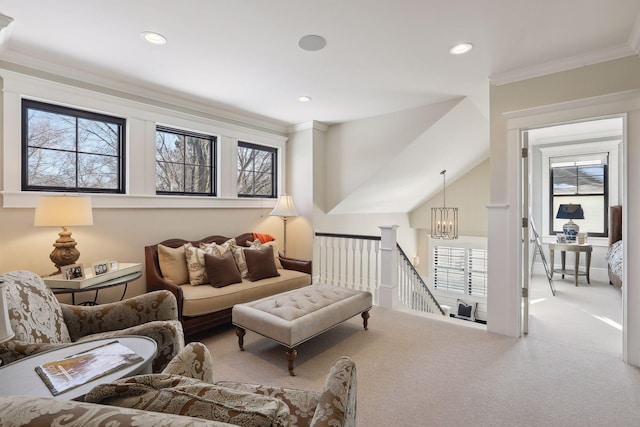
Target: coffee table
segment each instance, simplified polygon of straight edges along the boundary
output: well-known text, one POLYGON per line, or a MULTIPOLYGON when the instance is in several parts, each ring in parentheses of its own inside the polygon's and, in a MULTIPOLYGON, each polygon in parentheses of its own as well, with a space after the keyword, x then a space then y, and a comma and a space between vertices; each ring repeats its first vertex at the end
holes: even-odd
POLYGON ((133 336, 121 336, 70 344, 63 347, 43 352, 24 358, 5 366, 0 367, 0 396, 23 395, 46 397, 52 397, 69 400, 76 400, 81 398, 97 385, 114 381, 118 379, 142 373, 151 373, 151 363, 157 351, 157 345, 155 341, 147 337, 133 336), (54 396, 36 372, 35 367, 42 364, 64 358, 99 346, 116 340, 128 347, 142 357, 143 361, 125 367, 80 386, 54 396))

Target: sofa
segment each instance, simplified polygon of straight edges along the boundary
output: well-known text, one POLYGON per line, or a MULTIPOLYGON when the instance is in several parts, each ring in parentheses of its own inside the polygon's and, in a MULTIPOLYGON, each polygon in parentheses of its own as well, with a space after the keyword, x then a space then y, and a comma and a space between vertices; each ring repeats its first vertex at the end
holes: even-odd
POLYGON ((9 322, 15 336, 10 340, 0 343, 0 364, 5 365, 36 353, 77 342, 128 335, 144 335, 157 342, 157 352, 152 363, 153 372, 160 372, 184 347, 184 337, 181 324, 178 320, 176 299, 170 292, 160 291, 137 296, 113 303, 94 306, 78 306, 59 303, 52 291, 46 286, 41 277, 31 271, 19 270, 1 274, 0 279, 7 285, 4 289, 6 298, 9 322))
MULTIPOLYGON (((216 235, 193 241, 176 238, 145 247, 145 267, 147 291, 168 290, 176 297, 178 308, 178 317, 182 324, 185 336, 189 337, 199 332, 218 326, 231 323, 232 308, 236 304, 249 302, 279 293, 303 287, 311 284, 312 261, 301 260, 280 256, 276 240, 254 233, 243 233, 233 238, 216 235), (260 252, 252 252, 253 258, 267 257, 263 252, 270 250, 273 255, 276 275, 264 278, 259 274, 257 280, 249 274, 248 267, 242 264, 250 265, 249 260, 244 259, 246 250, 256 249, 260 252), (219 265, 229 265, 230 261, 220 258, 232 252, 236 266, 242 275, 239 282, 222 286, 212 285, 213 275, 219 276, 218 272, 223 270, 219 265), (215 265, 204 265, 206 254, 206 262, 215 259, 215 265), (198 268, 212 274, 198 275, 198 268), (211 267, 208 271, 205 267, 211 267)), ((272 266, 268 266, 267 270, 271 271, 272 266)), ((258 265, 258 260, 252 263, 258 265)))
POLYGON ((0 397, 0 419, 5 427, 63 425, 69 427, 126 426, 229 426, 233 425, 252 426, 322 426, 349 427, 355 425, 357 388, 356 367, 352 360, 347 357, 340 357, 331 368, 321 392, 291 389, 230 381, 214 381, 215 374, 210 353, 203 344, 195 342, 187 345, 183 351, 174 358, 161 374, 141 375, 97 386, 85 396, 85 401, 68 401, 51 397, 5 396, 0 397))

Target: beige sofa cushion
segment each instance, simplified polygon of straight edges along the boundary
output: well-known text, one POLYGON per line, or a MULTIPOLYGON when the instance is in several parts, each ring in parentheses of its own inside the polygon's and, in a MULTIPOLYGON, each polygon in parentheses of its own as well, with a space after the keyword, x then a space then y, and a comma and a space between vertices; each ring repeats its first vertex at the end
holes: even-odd
POLYGON ((222 288, 215 288, 209 285, 201 286, 196 286, 188 284, 182 285, 184 299, 182 312, 184 316, 190 317, 207 314, 230 308, 237 304, 248 302, 278 293, 300 288, 311 284, 311 275, 293 270, 279 269, 280 276, 253 282, 243 279, 242 283, 233 284, 222 288))
POLYGON ((281 427, 288 426, 290 417, 289 408, 282 400, 264 395, 245 392, 202 382, 198 380, 178 375, 162 374, 141 375, 97 386, 84 397, 86 402, 172 414, 188 416, 246 426, 269 427, 274 426, 281 427))
POLYGON ((158 244, 158 256, 159 266, 162 274, 165 279, 174 284, 180 284, 187 283, 189 279, 184 247, 173 248, 158 244))

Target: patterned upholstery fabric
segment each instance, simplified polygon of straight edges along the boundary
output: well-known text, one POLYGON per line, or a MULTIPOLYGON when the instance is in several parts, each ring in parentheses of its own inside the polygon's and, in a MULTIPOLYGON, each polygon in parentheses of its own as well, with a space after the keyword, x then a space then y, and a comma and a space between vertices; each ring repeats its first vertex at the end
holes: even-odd
POLYGON ((198 342, 193 342, 186 345, 185 349, 172 359, 161 373, 169 374, 180 375, 200 380, 209 383, 213 383, 213 363, 211 355, 206 346, 198 342))
POLYGON ((182 416, 165 414, 75 401, 68 401, 59 399, 22 396, 0 396, 0 415, 3 427, 34 427, 53 426, 78 427, 113 427, 136 426, 161 427, 218 427, 231 426, 230 424, 182 416))
MULTIPOLYGON (((195 342, 190 344, 168 364, 161 375, 144 375, 121 381, 119 383, 144 378, 149 381, 156 377, 160 381, 170 378, 187 383, 193 383, 202 388, 217 386, 243 392, 247 401, 252 394, 282 401, 289 409, 289 426, 312 426, 351 427, 355 426, 357 384, 355 364, 347 357, 339 358, 331 369, 325 383, 323 393, 225 381, 221 381, 212 385, 208 380, 212 375, 212 359, 208 350, 203 344, 195 342)), ((133 425, 144 426, 227 426, 232 424, 177 415, 89 403, 47 398, 9 396, 0 398, 0 417, 3 426, 31 426, 58 425, 61 421, 66 427, 123 426, 133 425)), ((109 399, 108 385, 95 388, 89 395, 99 395, 101 399, 109 399)), ((244 420, 243 427, 256 425, 244 420)), ((170 404, 165 401, 159 400, 158 404, 170 404)), ((111 390, 111 396, 119 393, 111 390)), ((261 400, 255 398, 254 404, 261 400)))
POLYGON ((157 291, 114 303, 89 307, 60 304, 55 296, 38 275, 28 271, 15 271, 0 275, 0 279, 10 284, 5 289, 10 322, 15 335, 14 339, 0 344, 0 359, 4 365, 36 353, 72 342, 114 337, 125 335, 142 335, 154 339, 158 346, 158 351, 152 365, 154 372, 160 372, 185 345, 181 323, 177 319, 177 304, 174 296, 169 291, 157 291))
POLYGON ((183 415, 229 423, 234 425, 264 427, 285 427, 289 425, 289 407, 279 399, 269 396, 249 393, 204 382, 179 375, 163 374, 153 374, 149 375, 141 375, 98 386, 85 396, 85 401, 95 403, 179 415, 183 415))

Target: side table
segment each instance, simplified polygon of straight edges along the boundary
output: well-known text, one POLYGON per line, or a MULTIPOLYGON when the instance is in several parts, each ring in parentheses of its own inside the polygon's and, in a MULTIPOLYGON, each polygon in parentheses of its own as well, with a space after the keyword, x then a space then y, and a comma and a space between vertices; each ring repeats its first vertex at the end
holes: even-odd
POLYGON ((69 400, 79 399, 96 386, 140 373, 151 373, 151 360, 155 357, 157 350, 157 343, 148 337, 131 335, 132 336, 121 336, 69 344, 52 350, 41 352, 14 362, 0 368, 0 396, 25 395, 44 397, 52 397, 69 400), (142 357, 143 361, 127 366, 82 385, 54 396, 35 370, 37 366, 95 348, 99 346, 116 340, 128 347, 142 357))
POLYGON ((554 273, 562 273, 562 279, 564 279, 565 274, 573 275, 574 277, 575 286, 578 286, 578 276, 582 275, 586 276, 587 281, 590 285, 590 268, 592 249, 592 245, 588 244, 564 243, 549 243, 551 274, 552 278, 554 273), (566 252, 573 252, 575 255, 575 261, 573 270, 566 269, 566 252), (556 250, 561 251, 561 269, 555 269, 554 258, 554 253, 556 250), (586 254, 586 264, 584 271, 579 270, 580 256, 581 251, 586 254))
POLYGON ((91 291, 95 291, 93 301, 86 301, 80 304, 83 305, 97 305, 97 299, 99 290, 120 285, 124 285, 124 287, 120 300, 124 299, 129 282, 133 281, 141 277, 142 273, 138 271, 136 272, 102 282, 95 285, 77 289, 73 288, 50 288, 54 294, 66 294, 71 293, 72 305, 76 305, 75 298, 76 293, 91 291))

